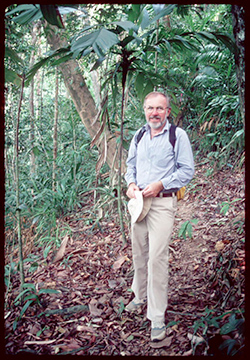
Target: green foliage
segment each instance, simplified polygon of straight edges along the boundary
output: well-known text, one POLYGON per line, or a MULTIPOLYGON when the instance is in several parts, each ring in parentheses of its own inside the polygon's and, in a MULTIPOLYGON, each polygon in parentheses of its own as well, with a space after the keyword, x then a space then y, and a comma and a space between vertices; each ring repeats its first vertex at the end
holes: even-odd
MULTIPOLYGON (((198 333, 202 335, 208 343, 211 338, 209 335, 209 331, 211 334, 214 330, 214 328, 219 329, 219 335, 227 335, 231 333, 232 337, 223 341, 223 343, 219 346, 219 350, 227 349, 227 355, 231 356, 235 355, 239 352, 240 348, 244 346, 243 341, 244 330, 244 326, 245 320, 240 311, 231 311, 223 313, 218 315, 214 309, 208 309, 208 307, 205 311, 204 316, 202 316, 197 320, 196 320, 192 326, 194 331, 194 335, 198 333), (225 322, 222 320, 229 315, 228 320, 229 321, 225 322), (236 318, 236 314, 238 316, 239 313, 241 316, 240 318, 236 318)), ((195 346, 193 350, 195 354, 195 346)))
POLYGON ((5 16, 9 16, 15 14, 19 14, 15 18, 15 22, 16 22, 22 25, 27 24, 31 22, 42 18, 43 17, 52 25, 54 25, 60 28, 64 27, 61 16, 59 10, 61 7, 66 6, 68 10, 75 11, 75 5, 60 5, 60 8, 56 5, 28 4, 22 4, 7 12, 5 16))
POLYGON ((29 22, 37 20, 41 18, 42 16, 42 14, 39 6, 26 4, 23 4, 18 6, 12 10, 6 13, 6 16, 9 16, 14 14, 19 13, 15 18, 15 22, 16 22, 22 25, 29 23, 29 22))
POLYGON ((186 221, 182 224, 178 234, 179 237, 183 237, 186 241, 187 234, 190 239, 192 238, 193 230, 192 223, 195 224, 199 223, 198 222, 198 219, 191 219, 186 221))
POLYGON ((35 284, 31 283, 26 283, 23 285, 23 289, 14 300, 14 305, 16 306, 20 304, 24 305, 23 306, 18 317, 15 320, 13 324, 13 330, 15 330, 18 322, 29 308, 32 305, 36 304, 40 306, 41 306, 41 298, 42 294, 48 293, 59 293, 59 291, 54 289, 47 289, 49 288, 37 290, 35 284))
MULTIPOLYGON (((57 218, 82 206, 81 194, 95 181, 95 165, 98 154, 96 150, 89 152, 90 142, 91 140, 83 126, 76 111, 72 108, 70 102, 62 96, 59 108, 60 119, 58 133, 58 154, 56 163, 57 179, 55 192, 52 191, 52 178, 51 180, 53 155, 52 150, 53 117, 52 104, 50 100, 44 99, 43 108, 43 112, 35 127, 35 142, 31 144, 27 136, 29 129, 27 110, 23 112, 23 120, 20 127, 20 146, 21 150, 20 157, 21 164, 20 171, 20 202, 21 216, 27 220, 29 224, 35 226, 37 237, 37 243, 45 247, 45 259, 50 248, 55 244, 56 240, 54 234, 57 228, 57 218), (30 175, 30 156, 33 150, 36 166, 36 170, 34 174, 30 175), (48 244, 52 238, 52 243, 48 244)), ((15 193, 15 184, 13 180, 13 173, 8 173, 10 181, 6 186, 5 206, 6 220, 6 230, 15 227, 15 208, 16 204, 15 193)), ((8 143, 7 153, 10 158, 13 156, 13 131, 10 122, 10 113, 13 108, 6 103, 6 139, 8 143)), ((48 90, 44 89, 49 94, 49 84, 48 90)))
POLYGON ((11 261, 10 263, 5 265, 4 272, 4 282, 7 289, 9 289, 11 282, 11 276, 17 272, 16 266, 15 262, 11 261))
POLYGON ((88 54, 92 51, 96 53, 99 58, 104 58, 105 53, 114 45, 118 43, 119 40, 116 34, 102 27, 101 29, 81 35, 76 35, 75 39, 72 44, 71 49, 74 53, 74 57, 78 57, 79 55, 84 56, 88 54))
POLYGON ((46 5, 40 4, 40 8, 43 16, 51 25, 54 25, 58 27, 59 28, 64 28, 64 25, 57 5, 46 5))
POLYGON ((244 318, 236 319, 236 315, 234 312, 229 318, 228 322, 223 325, 220 330, 220 334, 224 335, 227 334, 228 334, 236 330, 240 332, 242 335, 243 331, 244 318))
POLYGON ((238 201, 242 201, 242 199, 240 198, 236 198, 238 199, 235 199, 231 201, 226 202, 222 202, 221 207, 222 205, 220 212, 221 214, 222 212, 225 216, 230 208, 231 208, 232 204, 238 201))

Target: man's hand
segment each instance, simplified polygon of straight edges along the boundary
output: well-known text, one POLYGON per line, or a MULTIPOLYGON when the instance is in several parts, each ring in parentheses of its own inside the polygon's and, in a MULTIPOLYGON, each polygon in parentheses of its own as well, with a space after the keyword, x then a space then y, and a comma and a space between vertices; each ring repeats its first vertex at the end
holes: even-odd
POLYGON ((134 191, 139 191, 139 187, 134 183, 131 183, 131 185, 130 183, 127 191, 126 194, 129 198, 135 198, 135 194, 134 191))
POLYGON ((156 197, 158 194, 164 187, 161 181, 160 181, 149 184, 145 187, 142 193, 144 197, 156 197))

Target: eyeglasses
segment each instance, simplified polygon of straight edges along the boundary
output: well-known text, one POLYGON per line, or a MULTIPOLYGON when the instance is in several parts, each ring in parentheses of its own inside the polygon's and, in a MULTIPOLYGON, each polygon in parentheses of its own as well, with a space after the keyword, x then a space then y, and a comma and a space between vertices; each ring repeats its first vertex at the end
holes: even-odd
POLYGON ((167 108, 168 110, 168 107, 164 108, 160 106, 158 107, 153 107, 149 106, 145 108, 146 112, 150 113, 153 112, 153 111, 155 108, 158 113, 163 113, 167 108))

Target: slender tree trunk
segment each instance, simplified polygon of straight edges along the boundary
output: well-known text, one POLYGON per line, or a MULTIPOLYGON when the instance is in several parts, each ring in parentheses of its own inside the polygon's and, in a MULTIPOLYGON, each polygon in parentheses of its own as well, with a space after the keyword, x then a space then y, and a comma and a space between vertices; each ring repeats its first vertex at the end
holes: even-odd
MULTIPOLYGON (((13 182, 15 185, 16 181, 16 170, 15 165, 16 167, 16 160, 15 151, 14 149, 11 161, 12 165, 13 173, 13 182)), ((10 116, 12 121, 13 137, 14 139, 15 137, 16 122, 15 120, 14 107, 11 107, 10 116)), ((15 144, 14 145, 15 147, 15 144)))
MULTIPOLYGON (((98 113, 93 99, 89 90, 88 89, 84 78, 81 74, 77 61, 73 59, 59 65, 59 69, 61 70, 67 90, 70 94, 82 121, 92 140, 101 128, 100 122, 95 120, 98 113)), ((115 156, 117 147, 116 140, 108 130, 104 126, 102 141, 96 142, 99 152, 103 155, 105 152, 105 158, 110 168, 114 167, 117 170, 119 166, 117 157, 114 162, 114 156, 115 156)), ((60 32, 53 26, 46 23, 45 30, 48 42, 53 50, 57 50, 59 48, 68 47, 68 43, 63 39, 62 32, 60 32)), ((126 158, 126 151, 123 151, 122 158, 122 171, 125 172, 126 158)))
POLYGON ((240 109, 244 128, 245 126, 245 11, 243 7, 238 5, 232 5, 233 30, 235 40, 237 47, 237 51, 235 54, 235 59, 237 79, 239 97, 240 99, 240 109))
POLYGON ((122 93, 122 100, 121 119, 120 134, 119 155, 119 159, 118 180, 118 210, 120 222, 120 227, 122 235, 123 244, 124 246, 127 242, 124 229, 123 213, 122 194, 122 163, 123 143, 123 133, 124 113, 125 92, 125 84, 124 82, 122 93))
MULTIPOLYGON (((157 66, 158 57, 158 53, 156 50, 155 55, 155 72, 156 74, 158 69, 157 66)), ((156 39, 156 43, 158 43, 159 31, 159 20, 157 20, 157 26, 156 39)), ((157 88, 158 87, 155 87, 155 92, 157 88)))
MULTIPOLYGON (((30 165, 31 163, 30 172, 31 176, 35 176, 35 155, 33 150, 35 137, 34 132, 34 123, 35 119, 34 104, 34 79, 32 79, 30 87, 30 96, 29 100, 30 112, 30 142, 31 146, 30 159, 30 165)), ((33 27, 31 34, 32 35, 32 39, 31 43, 32 47, 34 47, 36 43, 37 39, 37 30, 40 25, 41 24, 35 24, 33 27)), ((35 51, 33 50, 32 49, 30 60, 30 68, 33 66, 34 62, 35 55, 35 51)))
MULTIPOLYGON (((44 69, 41 70, 38 70, 36 77, 36 83, 34 95, 35 105, 35 119, 37 119, 41 118, 41 110, 40 108, 42 88, 42 81, 41 76, 44 71, 44 69)), ((42 22, 38 21, 37 34, 37 57, 39 58, 42 56, 41 51, 41 23, 42 22)))
POLYGON ((31 147, 30 158, 30 166, 31 164, 30 171, 31 176, 32 178, 35 174, 36 169, 35 166, 35 156, 33 148, 34 148, 34 142, 35 138, 34 133, 34 93, 34 81, 33 78, 31 83, 30 90, 30 97, 29 101, 30 105, 30 143, 31 147))
POLYGON ((72 141, 73 147, 73 157, 74 161, 73 168, 73 173, 74 183, 76 186, 76 172, 77 162, 77 158, 76 151, 77 153, 76 139, 75 122, 73 115, 72 102, 70 103, 71 107, 71 117, 72 127, 73 143, 72 141))
POLYGON ((58 75, 58 69, 56 66, 56 75, 55 94, 55 105, 54 120, 54 124, 53 143, 53 160, 52 179, 52 190, 55 191, 56 187, 56 169, 57 149, 57 138, 58 118, 58 75))
POLYGON ((20 277, 21 289, 22 289, 25 281, 24 276, 23 259, 22 240, 21 227, 20 200, 19 179, 19 127, 21 108, 23 96, 24 82, 25 78, 23 74, 19 104, 18 108, 18 112, 16 125, 15 142, 15 148, 16 168, 15 166, 16 172, 16 206, 17 228, 18 245, 19 249, 19 259, 20 277))
POLYGON ((9 167, 8 154, 6 146, 4 149, 4 168, 5 176, 5 180, 6 186, 7 184, 9 188, 10 186, 10 172, 9 167))

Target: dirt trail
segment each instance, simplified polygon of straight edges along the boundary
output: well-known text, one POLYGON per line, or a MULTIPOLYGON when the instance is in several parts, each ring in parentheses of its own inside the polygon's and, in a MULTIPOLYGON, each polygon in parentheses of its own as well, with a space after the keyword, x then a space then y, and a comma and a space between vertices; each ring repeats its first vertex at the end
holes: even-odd
MULTIPOLYGON (((24 353, 45 354, 110 355, 137 355, 156 356, 191 355, 194 351, 190 341, 196 322, 212 309, 225 311, 235 308, 244 303, 244 173, 220 172, 209 178, 205 175, 207 168, 203 167, 197 170, 192 186, 185 196, 184 201, 179 202, 174 233, 170 248, 169 271, 169 304, 166 316, 168 343, 164 347, 157 349, 150 347, 150 324, 145 315, 145 310, 140 314, 132 316, 124 311, 124 307, 132 297, 130 289, 133 273, 130 241, 127 247, 123 248, 118 223, 111 218, 102 220, 98 226, 86 225, 86 220, 89 212, 87 203, 82 211, 61 219, 61 223, 71 228, 71 235, 65 239, 65 249, 59 261, 53 262, 55 254, 51 253, 46 262, 41 262, 37 270, 33 273, 28 272, 29 263, 26 263, 26 282, 35 284, 37 289, 55 289, 60 292, 56 294, 44 294, 40 296, 40 305, 35 303, 30 305, 24 316, 18 322, 13 332, 13 324, 23 305, 13 307, 13 301, 18 293, 18 275, 12 277, 12 289, 6 309, 6 351, 10 354, 24 353), (197 224, 193 224, 193 237, 184 239, 177 235, 183 222, 197 218, 197 224), (222 213, 223 202, 231 202, 227 212, 222 213)), ((207 350, 207 344, 197 345, 196 354, 204 355, 207 350)), ((209 329, 205 335, 209 338, 219 331, 215 328, 209 329)), ((199 329, 196 335, 202 335, 199 329)), ((37 254, 37 248, 32 251, 37 254)))

